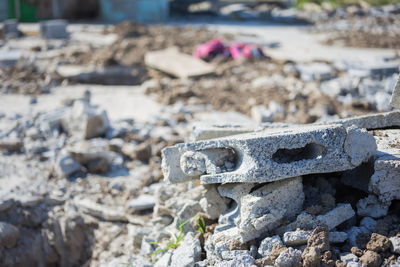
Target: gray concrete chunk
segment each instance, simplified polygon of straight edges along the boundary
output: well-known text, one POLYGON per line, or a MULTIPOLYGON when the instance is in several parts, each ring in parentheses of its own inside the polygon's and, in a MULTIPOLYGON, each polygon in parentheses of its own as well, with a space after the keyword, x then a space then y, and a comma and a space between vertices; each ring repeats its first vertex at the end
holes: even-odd
POLYGON ((325 173, 352 169, 368 159, 375 153, 376 147, 374 138, 367 131, 351 127, 347 129, 338 125, 314 125, 283 129, 270 129, 260 132, 244 134, 205 141, 181 144, 165 148, 162 152, 162 167, 165 179, 172 183, 180 182, 200 178, 201 183, 206 184, 211 183, 258 182, 270 182, 312 173, 325 173), (221 163, 225 158, 226 154, 235 160, 226 161, 227 165, 221 163), (205 154, 212 154, 206 157, 205 154))
POLYGON ((393 91, 393 92, 390 104, 391 104, 391 106, 395 108, 400 109, 400 77, 397 81, 397 82, 393 91))
POLYGON ((330 230, 334 228, 355 215, 355 213, 350 204, 345 204, 341 203, 343 204, 338 204, 336 208, 327 213, 326 214, 317 216, 317 218, 319 225, 327 225, 330 230))
POLYGON ((64 20, 51 20, 47 21, 44 21, 40 23, 40 33, 43 38, 50 39, 64 39, 68 38, 68 34, 66 30, 66 28, 68 24, 68 22, 64 20))

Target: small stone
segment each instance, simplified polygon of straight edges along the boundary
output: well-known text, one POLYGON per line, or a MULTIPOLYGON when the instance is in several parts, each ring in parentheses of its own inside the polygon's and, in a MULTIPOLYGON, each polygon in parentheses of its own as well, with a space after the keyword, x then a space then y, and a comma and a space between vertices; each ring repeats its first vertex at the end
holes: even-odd
POLYGON ((135 211, 151 209, 155 206, 155 197, 151 195, 146 194, 142 194, 136 199, 130 201, 128 205, 130 209, 134 210, 135 211))
POLYGON ((330 249, 329 238, 329 232, 328 227, 324 226, 318 226, 312 233, 309 239, 308 238, 307 246, 309 247, 313 247, 318 248, 320 252, 324 252, 329 250, 330 249))
POLYGON ((302 253, 300 250, 297 250, 290 247, 290 248, 282 252, 279 256, 275 261, 275 266, 280 267, 291 267, 300 266, 301 259, 302 253))
POLYGON ((391 249, 392 247, 391 251, 394 253, 400 254, 400 237, 396 236, 397 237, 392 237, 389 239, 391 243, 391 249))
POLYGON ((369 196, 365 198, 358 201, 357 206, 357 211, 358 215, 363 216, 363 217, 368 216, 373 218, 377 218, 382 217, 387 215, 388 210, 389 206, 384 204, 380 203, 376 196, 372 195, 369 195, 369 196))
POLYGON ((247 245, 243 243, 238 240, 231 240, 229 244, 229 250, 247 250, 247 245))
POLYGON ((318 248, 312 247, 307 247, 304 251, 302 255, 303 263, 304 266, 311 267, 315 267, 320 266, 320 251, 318 248))
POLYGON ((341 261, 345 263, 354 262, 358 262, 358 257, 355 255, 351 253, 344 253, 340 255, 340 261, 341 261))
POLYGON ((222 251, 221 256, 223 260, 231 260, 236 258, 240 256, 244 256, 246 255, 251 256, 250 251, 246 250, 234 250, 230 251, 222 251))
POLYGON ((284 234, 283 239, 284 243, 288 246, 295 246, 307 244, 307 242, 310 237, 312 232, 311 231, 307 231, 299 230, 301 231, 287 232, 284 234))
POLYGON ((20 232, 18 228, 11 224, 3 222, 0 222, 0 244, 5 247, 8 248, 12 248, 16 246, 18 242, 20 236, 20 232))
POLYGON ((380 266, 382 261, 381 256, 377 253, 369 250, 365 252, 363 256, 362 255, 359 261, 362 264, 360 265, 371 267, 378 267, 380 266))
POLYGON ((200 242, 199 240, 195 238, 193 233, 188 233, 185 237, 181 244, 179 246, 173 253, 170 266, 174 266, 189 267, 193 266, 195 263, 201 260, 201 253, 202 249, 201 248, 200 242))
POLYGON ((390 248, 391 244, 390 239, 382 235, 376 233, 372 233, 370 241, 367 244, 366 248, 369 250, 379 253, 384 252, 390 248))
POLYGON ((283 244, 280 237, 278 235, 274 235, 276 236, 268 237, 262 240, 258 249, 258 253, 264 257, 268 257, 273 248, 274 244, 276 244, 283 245, 283 244))

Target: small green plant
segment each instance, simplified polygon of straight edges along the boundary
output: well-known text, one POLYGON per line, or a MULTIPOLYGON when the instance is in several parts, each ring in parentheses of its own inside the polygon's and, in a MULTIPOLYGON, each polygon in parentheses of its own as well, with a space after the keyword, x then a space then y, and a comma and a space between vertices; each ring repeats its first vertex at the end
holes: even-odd
POLYGON ((206 226, 204 218, 202 216, 198 216, 200 217, 196 218, 196 224, 198 228, 199 231, 203 234, 205 234, 206 230, 206 226))
MULTIPOLYGON (((157 249, 156 251, 148 255, 149 258, 152 258, 160 253, 161 253, 170 249, 174 249, 179 246, 181 241, 183 240, 185 236, 183 232, 183 228, 192 218, 180 223, 179 226, 179 234, 177 235, 171 232, 169 232, 171 237, 165 247, 157 249)), ((162 242, 151 242, 151 244, 154 244, 160 247, 162 244, 162 242)), ((157 260, 159 259, 155 259, 155 263, 157 260)))

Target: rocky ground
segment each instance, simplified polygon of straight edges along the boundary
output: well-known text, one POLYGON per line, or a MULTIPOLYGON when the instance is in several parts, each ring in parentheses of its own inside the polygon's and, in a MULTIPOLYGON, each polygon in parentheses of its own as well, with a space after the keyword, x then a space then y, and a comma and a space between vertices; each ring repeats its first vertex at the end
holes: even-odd
MULTIPOLYGON (((46 40, 38 36, 37 29, 21 27, 24 37, 3 39, 1 43, 0 152, 0 266, 284 266, 396 266, 400 264, 400 187, 398 181, 398 138, 399 116, 396 112, 357 126, 368 129, 379 149, 368 154, 370 146, 362 151, 368 155, 350 167, 335 167, 328 172, 307 172, 275 182, 222 184, 201 184, 197 178, 205 173, 194 168, 194 180, 173 184, 165 180, 167 165, 163 160, 162 149, 184 142, 284 126, 287 131, 299 128, 298 123, 324 123, 346 117, 390 111, 390 97, 397 78, 399 60, 396 56, 379 58, 373 63, 347 60, 294 62, 268 56, 271 46, 262 46, 267 57, 262 59, 240 60, 218 57, 208 61, 216 68, 214 74, 188 79, 178 79, 146 66, 144 59, 146 52, 176 46, 185 54, 192 54, 198 45, 217 36, 229 43, 238 37, 212 29, 189 26, 147 26, 124 23, 116 26, 70 25, 68 40, 46 40), (83 83, 73 93, 68 87, 83 83), (103 85, 99 91, 93 84, 103 85)), ((369 8, 360 6, 325 14, 335 20, 379 20, 382 15, 369 8), (360 16, 353 10, 367 10, 360 16)), ((230 171, 237 164, 236 157, 228 150, 212 171, 206 170, 208 174, 230 171)), ((383 17, 385 21, 399 21, 397 6, 381 8, 392 15, 383 17)), ((342 28, 327 29, 327 24, 312 29, 336 32, 342 28)), ((348 131, 349 125, 342 121, 341 133, 348 131)), ((344 45, 365 46, 355 42, 345 41, 344 45)), ((389 32, 397 33, 399 29, 392 24, 389 32)), ((394 42, 383 47, 396 47, 394 42)))

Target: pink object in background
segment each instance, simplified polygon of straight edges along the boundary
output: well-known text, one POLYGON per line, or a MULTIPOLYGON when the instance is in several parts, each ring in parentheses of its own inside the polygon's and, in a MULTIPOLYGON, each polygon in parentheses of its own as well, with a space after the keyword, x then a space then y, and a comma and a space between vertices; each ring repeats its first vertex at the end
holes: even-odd
POLYGON ((216 55, 224 53, 226 49, 222 41, 218 38, 215 38, 205 43, 198 46, 194 55, 197 58, 204 58, 216 56, 216 55))

